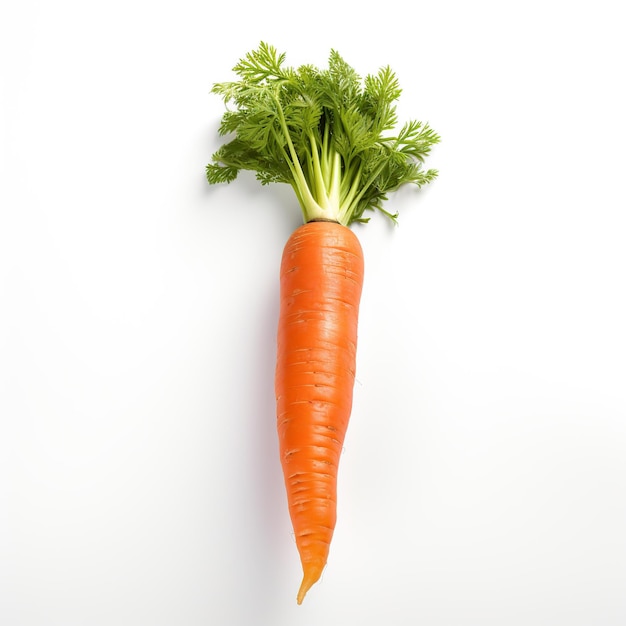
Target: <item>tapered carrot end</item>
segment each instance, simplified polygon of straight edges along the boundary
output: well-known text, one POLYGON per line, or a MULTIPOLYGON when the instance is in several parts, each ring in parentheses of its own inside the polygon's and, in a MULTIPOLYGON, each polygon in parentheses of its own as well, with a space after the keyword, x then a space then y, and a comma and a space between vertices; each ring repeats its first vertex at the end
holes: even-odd
POLYGON ((320 578, 325 564, 315 563, 305 563, 303 566, 303 578, 297 597, 297 601, 298 605, 302 604, 304 598, 309 590, 320 578))

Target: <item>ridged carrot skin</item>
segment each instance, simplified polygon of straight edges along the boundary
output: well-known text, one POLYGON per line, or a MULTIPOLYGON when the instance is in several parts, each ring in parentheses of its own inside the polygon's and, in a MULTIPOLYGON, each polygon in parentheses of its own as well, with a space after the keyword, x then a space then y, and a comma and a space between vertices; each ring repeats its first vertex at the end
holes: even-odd
POLYGON ((319 579, 326 564, 336 520, 337 486, 337 470, 352 407, 356 360, 358 314, 364 275, 363 253, 356 235, 348 228, 335 222, 313 221, 300 226, 291 236, 284 249, 280 273, 280 304, 275 385, 277 405, 277 425, 281 460, 287 493, 288 505, 303 570, 303 579, 297 598, 299 605, 312 585, 319 579))

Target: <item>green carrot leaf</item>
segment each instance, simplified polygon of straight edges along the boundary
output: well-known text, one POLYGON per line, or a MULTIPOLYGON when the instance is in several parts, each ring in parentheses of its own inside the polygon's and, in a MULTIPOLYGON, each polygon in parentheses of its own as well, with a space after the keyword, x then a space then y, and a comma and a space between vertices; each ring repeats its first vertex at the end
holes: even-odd
POLYGON ((409 121, 393 134, 397 123, 396 103, 402 93, 396 74, 387 66, 362 79, 335 49, 330 51, 327 70, 306 64, 296 68, 285 67, 286 55, 262 41, 258 48, 246 54, 233 68, 238 80, 213 84, 212 92, 220 96, 227 106, 219 127, 219 136, 230 137, 214 154, 205 171, 210 184, 231 183, 241 170, 252 170, 261 184, 284 183, 291 185, 301 206, 304 220, 329 219, 348 225, 354 222, 367 222, 364 212, 376 209, 394 221, 396 216, 383 209, 389 193, 406 184, 422 186, 433 181, 438 173, 435 169, 423 170, 422 164, 440 138, 428 125, 417 121, 409 121))

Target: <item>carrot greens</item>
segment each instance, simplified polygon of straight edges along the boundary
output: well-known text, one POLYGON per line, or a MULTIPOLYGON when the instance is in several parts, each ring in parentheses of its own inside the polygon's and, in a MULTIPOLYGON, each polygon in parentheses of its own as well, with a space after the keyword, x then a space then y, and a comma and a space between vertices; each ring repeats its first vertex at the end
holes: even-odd
POLYGON ((231 137, 213 155, 206 171, 208 181, 213 184, 233 181, 241 170, 253 170, 261 184, 276 182, 291 184, 300 203, 305 223, 314 219, 329 219, 345 225, 369 220, 364 215, 367 210, 378 210, 394 220, 396 216, 382 208, 388 194, 406 184, 424 185, 436 178, 437 170, 422 168, 424 159, 440 138, 425 122, 409 121, 397 130, 396 102, 401 93, 397 77, 388 66, 362 79, 335 50, 330 51, 328 69, 321 70, 309 64, 294 68, 284 66, 285 55, 263 41, 259 47, 242 58, 233 69, 239 80, 214 84, 212 91, 222 97, 227 106, 219 128, 220 135, 231 137))

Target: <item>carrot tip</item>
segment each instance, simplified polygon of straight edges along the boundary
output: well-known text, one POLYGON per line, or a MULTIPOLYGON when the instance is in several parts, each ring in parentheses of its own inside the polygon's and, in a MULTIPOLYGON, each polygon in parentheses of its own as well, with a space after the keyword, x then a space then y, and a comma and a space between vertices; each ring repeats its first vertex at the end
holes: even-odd
POLYGON ((304 573, 303 578, 297 597, 297 601, 298 605, 302 604, 304 598, 309 590, 320 578, 325 564, 308 563, 303 565, 303 569, 304 573))

